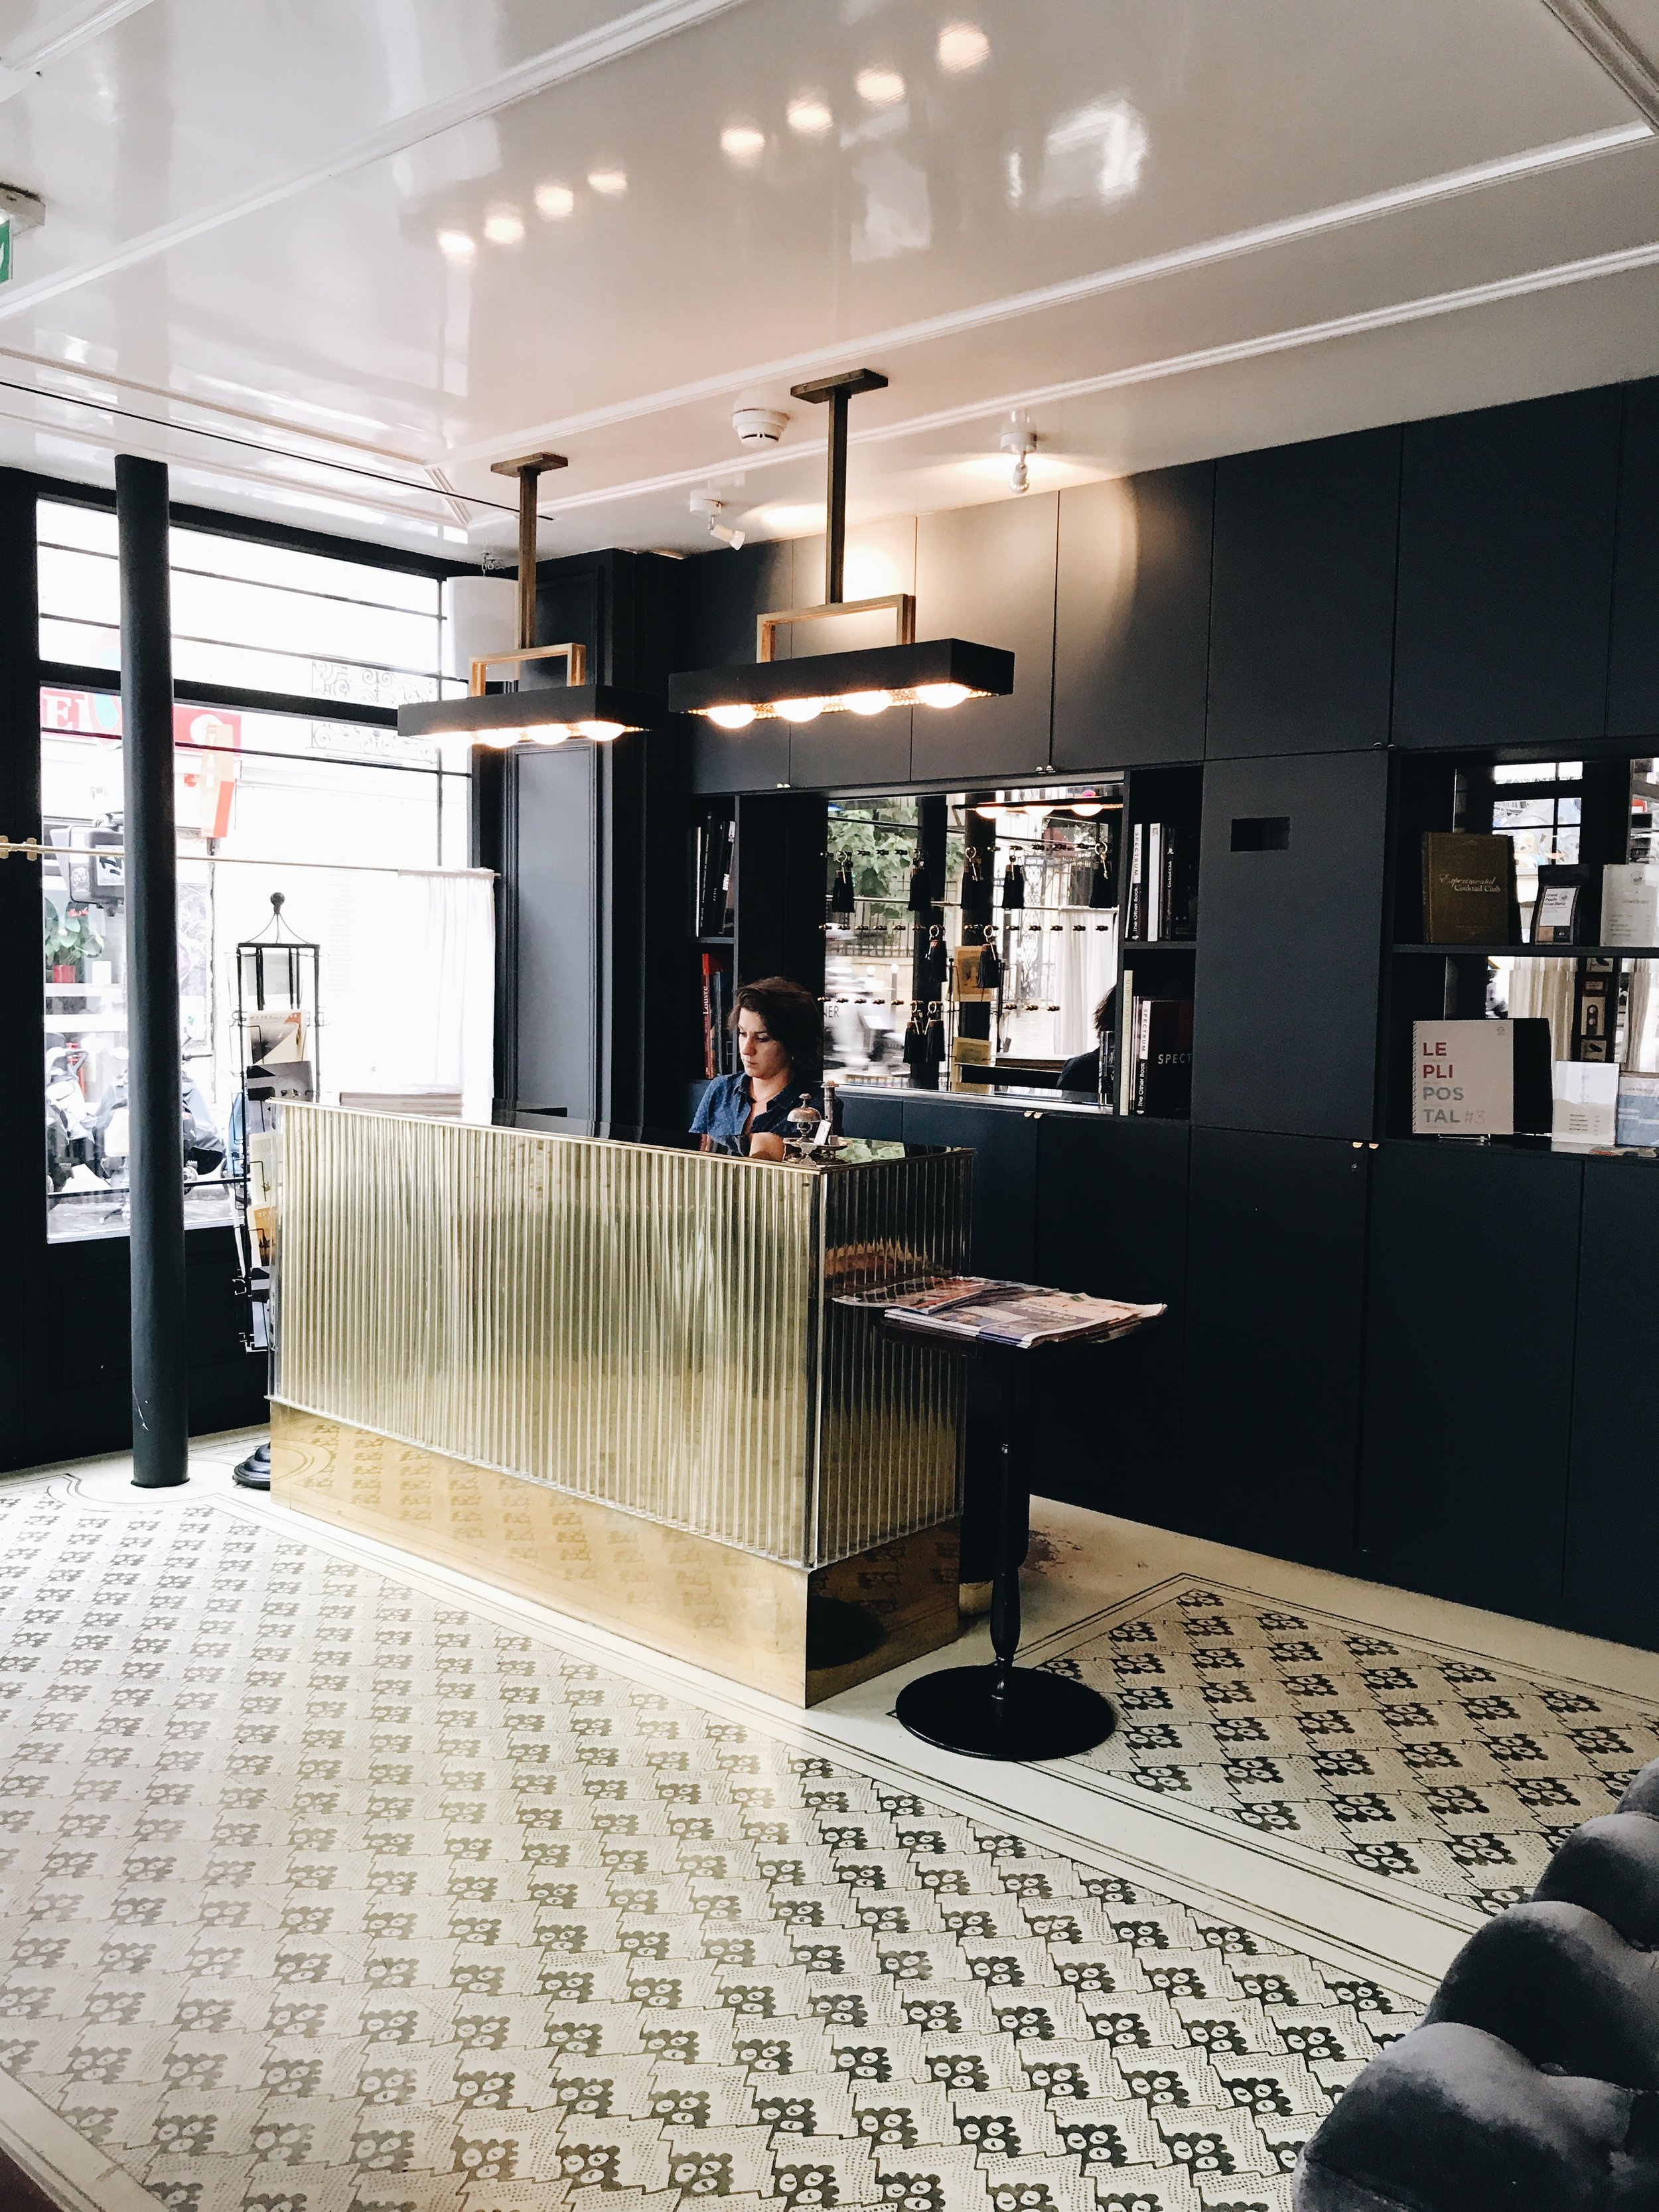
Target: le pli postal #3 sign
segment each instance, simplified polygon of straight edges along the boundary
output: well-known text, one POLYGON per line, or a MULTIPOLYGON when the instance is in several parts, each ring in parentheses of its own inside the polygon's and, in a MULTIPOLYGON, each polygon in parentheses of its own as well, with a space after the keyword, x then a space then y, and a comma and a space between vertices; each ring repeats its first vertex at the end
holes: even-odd
POLYGON ((1462 1136, 1496 1136, 1514 1134, 1514 1027, 1509 1020, 1443 1020, 1413 1024, 1413 1133, 1462 1136))

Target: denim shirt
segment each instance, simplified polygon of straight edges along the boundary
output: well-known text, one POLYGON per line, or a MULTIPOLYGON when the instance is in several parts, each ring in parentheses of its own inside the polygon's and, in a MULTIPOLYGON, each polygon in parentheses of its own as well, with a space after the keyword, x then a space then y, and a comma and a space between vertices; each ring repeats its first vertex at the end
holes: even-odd
MULTIPOLYGON (((727 1138, 762 1133, 793 1135, 787 1116, 800 1103, 801 1089, 788 1084, 756 1115, 751 1129, 745 1129, 753 1101, 749 1078, 741 1072, 713 1079, 704 1091, 691 1126, 691 1133, 727 1138)), ((824 1106, 821 1090, 809 1091, 810 1103, 822 1114, 824 1106)))

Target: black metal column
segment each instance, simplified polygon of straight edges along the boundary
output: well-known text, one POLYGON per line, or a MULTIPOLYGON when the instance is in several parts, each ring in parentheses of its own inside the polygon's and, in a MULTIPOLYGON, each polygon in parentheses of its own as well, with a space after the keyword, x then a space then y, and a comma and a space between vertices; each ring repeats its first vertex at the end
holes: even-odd
POLYGON ((119 547, 128 995, 131 1319, 134 1484, 144 1487, 176 1486, 187 1480, 188 1404, 173 765, 167 470, 156 462, 119 455, 115 468, 119 547))
MULTIPOLYGON (((0 1249, 6 1256, 0 1279, 0 1469, 31 1465, 58 1449, 47 1425, 35 1427, 38 1382, 50 1359, 40 1323, 51 1304, 46 1280, 42 1070, 40 1043, 26 1048, 23 1040, 39 1037, 41 1015, 41 882, 40 863, 15 855, 0 860, 0 1029, 15 1044, 0 1060, 0 1249)), ((22 474, 0 469, 0 599, 8 617, 5 651, 0 657, 0 835, 19 842, 40 837, 40 731, 35 484, 22 474)))

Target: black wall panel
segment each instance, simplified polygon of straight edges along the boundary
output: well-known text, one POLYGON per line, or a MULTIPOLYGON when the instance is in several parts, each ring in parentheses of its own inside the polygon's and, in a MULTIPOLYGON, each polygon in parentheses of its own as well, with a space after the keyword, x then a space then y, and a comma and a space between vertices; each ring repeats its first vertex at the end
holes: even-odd
POLYGON ((1391 428, 1222 459, 1216 465, 1216 506, 1206 749, 1210 757, 1379 747, 1389 742, 1401 432, 1391 428))
MULTIPOLYGON (((756 628, 758 616, 793 605, 794 562, 791 542, 766 542, 694 558, 680 564, 683 576, 678 669, 723 667, 752 663, 757 657, 756 628)), ((736 732, 723 732, 701 717, 688 718, 693 791, 713 793, 774 789, 789 782, 789 725, 767 719, 736 732)))
POLYGON ((954 636, 1013 651, 1016 656, 1015 690, 1009 698, 969 701, 948 710, 917 709, 912 720, 911 773, 918 780, 1006 775, 1041 770, 1049 761, 1054 635, 1054 590, 1058 495, 1027 497, 922 517, 918 523, 916 559, 917 636, 954 636))
POLYGON ((1335 753, 1210 763, 1205 775, 1194 1020, 1193 1120, 1212 1126, 1354 1139, 1372 1134, 1389 760, 1383 753, 1335 753))
POLYGON ((903 1093, 896 1091, 886 1096, 844 1096, 842 1101, 842 1127, 848 1138, 895 1142, 903 1139, 903 1093))
POLYGON ((508 882, 504 885, 501 924, 511 948, 512 993, 502 1015, 510 1026, 505 1061, 506 1097, 525 1107, 562 1108, 573 1118, 592 1119, 603 1111, 601 877, 602 763, 596 747, 572 744, 544 750, 521 749, 511 757, 507 804, 508 882))
MULTIPOLYGON (((1654 1346, 1659 1340, 1659 1180, 1650 1163, 1592 1158, 1585 1160, 1565 1589, 1565 1611, 1572 1625, 1593 1633, 1659 1649, 1659 1432, 1654 1416, 1654 1346)), ((1540 1300, 1536 1314, 1565 1327, 1553 1295, 1540 1300)))
POLYGON ((1574 743, 1601 736, 1605 729, 1621 398, 1614 386, 1408 425, 1404 431, 1394 717, 1395 741, 1410 746, 1574 743))
POLYGON ((1084 770, 1127 764, 1198 759, 1203 750, 1215 466, 1207 461, 1068 490, 1060 495, 1054 676, 1054 764, 1084 770))
POLYGON ((1033 1267, 1036 1176, 1036 1125, 1028 1112, 936 1099, 921 1091, 905 1093, 903 1133, 906 1142, 974 1150, 971 1267, 976 1273, 1030 1280, 1033 1267))
POLYGON ((1624 415, 1608 684, 1607 731, 1612 737, 1659 738, 1659 379, 1624 386, 1624 415))
POLYGON ((1373 1155, 1359 1571, 1374 1578, 1536 1619, 1559 1613, 1565 1543, 1583 1163, 1572 1157, 1394 1141, 1373 1155))
POLYGON ((1352 1566, 1357 1513, 1370 1150, 1338 1141, 1194 1127, 1192 1135, 1186 1355, 1186 1496, 1201 1533, 1248 1549, 1333 1567, 1352 1566))

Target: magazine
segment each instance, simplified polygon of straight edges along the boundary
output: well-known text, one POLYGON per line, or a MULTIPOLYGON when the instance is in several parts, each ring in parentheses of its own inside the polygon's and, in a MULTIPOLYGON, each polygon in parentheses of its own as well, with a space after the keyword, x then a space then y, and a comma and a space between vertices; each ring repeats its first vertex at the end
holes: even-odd
POLYGON ((1139 1304, 1067 1292, 1009 1280, 963 1276, 947 1278, 912 1290, 868 1296, 860 1303, 880 1304, 884 1319, 895 1324, 925 1325, 930 1329, 1021 1349, 1086 1337, 1103 1340, 1129 1333, 1163 1316, 1163 1304, 1139 1304))

